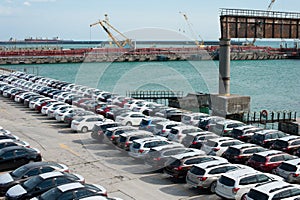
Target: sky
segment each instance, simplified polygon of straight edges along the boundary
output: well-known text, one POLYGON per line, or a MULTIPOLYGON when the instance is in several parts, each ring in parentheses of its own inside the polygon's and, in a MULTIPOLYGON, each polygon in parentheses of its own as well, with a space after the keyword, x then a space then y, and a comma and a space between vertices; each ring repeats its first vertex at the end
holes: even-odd
MULTIPOLYGON (((22 40, 29 37, 38 38, 50 38, 57 37, 68 40, 107 40, 107 34, 98 26, 90 27, 89 25, 100 20, 104 19, 104 14, 108 14, 109 20, 112 25, 127 36, 136 40, 171 40, 181 38, 211 40, 216 40, 220 37, 219 14, 220 8, 254 9, 261 10, 266 10, 271 0, 182 0, 87 0, 83 1, 73 0, 0 0, 0 40, 5 41, 11 38, 22 40), (188 23, 180 13, 185 13, 188 17, 188 23)), ((271 9, 277 11, 300 12, 300 0, 276 0, 271 9)))

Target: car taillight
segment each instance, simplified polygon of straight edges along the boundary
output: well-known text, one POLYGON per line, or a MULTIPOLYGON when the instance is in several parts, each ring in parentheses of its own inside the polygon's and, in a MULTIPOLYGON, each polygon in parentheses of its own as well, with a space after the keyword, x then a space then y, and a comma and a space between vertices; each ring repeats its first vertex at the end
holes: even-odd
POLYGON ((193 146, 194 145, 198 143, 195 141, 192 142, 193 146))
POLYGON ((104 195, 102 196, 107 196, 107 192, 106 192, 102 194, 104 195))
POLYGON ((142 153, 145 151, 143 149, 138 149, 140 150, 137 152, 142 153))
POLYGON ((268 142, 265 140, 264 139, 263 144, 266 144, 268 142))
POLYGON ((70 171, 71 170, 68 169, 64 170, 64 172, 70 173, 70 171))
POLYGON ((129 146, 129 142, 127 142, 126 141, 125 146, 129 146))
POLYGON ((153 158, 153 160, 158 161, 162 159, 159 157, 157 158, 153 158))
POLYGON ((162 132, 163 133, 165 133, 167 131, 163 129, 162 132))
POLYGON ((233 188, 232 191, 235 195, 236 194, 240 188, 233 188))
POLYGON ((229 131, 227 130, 222 131, 225 133, 226 133, 229 131))
POLYGON ((213 148, 213 151, 217 151, 221 149, 219 148, 213 148))
POLYGON ((183 168, 184 167, 180 166, 175 168, 174 169, 179 171, 183 169, 183 168))
POLYGON ((234 158, 239 159, 243 158, 242 157, 241 155, 237 155, 239 156, 234 156, 234 158))
POLYGON ((207 180, 207 177, 199 177, 197 178, 201 181, 203 181, 207 180))
POLYGON ((111 136, 111 140, 114 140, 115 138, 115 136, 111 136))
POLYGON ((294 173, 293 172, 293 177, 298 177, 299 175, 300 174, 294 173))

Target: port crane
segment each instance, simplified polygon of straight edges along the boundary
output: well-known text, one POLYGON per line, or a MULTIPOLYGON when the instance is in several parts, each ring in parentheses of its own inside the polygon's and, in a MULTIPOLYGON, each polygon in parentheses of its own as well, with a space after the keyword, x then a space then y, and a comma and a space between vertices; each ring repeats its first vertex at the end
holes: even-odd
POLYGON ((119 31, 113 26, 109 23, 107 14, 105 14, 105 19, 103 20, 99 20, 99 21, 89 25, 92 27, 96 25, 100 25, 103 29, 108 35, 111 40, 120 48, 131 48, 133 47, 132 40, 127 37, 122 33, 119 31), (119 41, 112 33, 109 29, 111 29, 125 39, 123 41, 119 41))
POLYGON ((194 38, 195 38, 195 43, 197 46, 198 47, 204 47, 204 42, 203 38, 199 35, 199 36, 201 40, 201 44, 198 40, 196 34, 193 28, 192 27, 191 23, 190 23, 186 13, 184 13, 180 11, 179 13, 184 17, 185 21, 186 21, 191 33, 192 33, 194 38))

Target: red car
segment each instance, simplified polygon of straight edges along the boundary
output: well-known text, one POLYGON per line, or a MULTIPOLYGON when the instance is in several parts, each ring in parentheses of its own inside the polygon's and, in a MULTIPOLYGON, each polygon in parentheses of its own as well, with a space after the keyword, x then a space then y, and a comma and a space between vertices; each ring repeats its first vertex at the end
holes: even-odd
POLYGON ((112 108, 119 108, 119 106, 115 105, 105 105, 100 108, 96 109, 96 113, 99 114, 103 115, 105 117, 107 112, 110 112, 112 108))
POLYGON ((256 153, 251 156, 247 162, 247 165, 252 167, 255 169, 265 172, 271 172, 276 168, 284 161, 290 160, 298 158, 299 157, 293 156, 291 155, 281 151, 275 150, 270 150, 268 151, 256 153))

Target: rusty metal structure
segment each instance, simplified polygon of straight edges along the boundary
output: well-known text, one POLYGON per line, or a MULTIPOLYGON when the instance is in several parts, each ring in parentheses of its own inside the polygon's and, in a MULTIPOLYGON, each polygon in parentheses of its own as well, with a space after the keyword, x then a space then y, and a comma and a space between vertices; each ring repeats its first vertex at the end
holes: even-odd
POLYGON ((227 38, 225 39, 236 38, 277 38, 296 39, 300 38, 300 13, 290 12, 265 11, 261 10, 234 9, 229 9, 222 8, 220 11, 221 38, 227 38))

